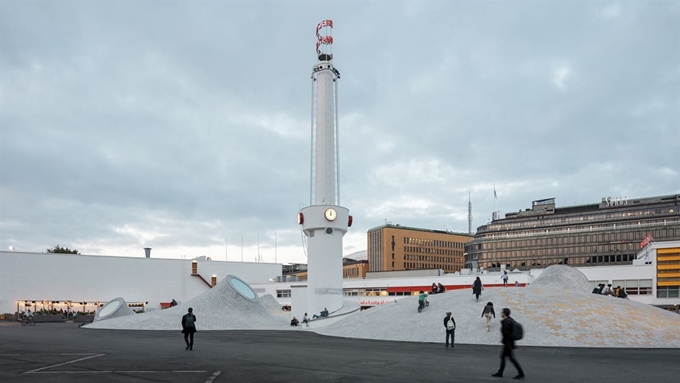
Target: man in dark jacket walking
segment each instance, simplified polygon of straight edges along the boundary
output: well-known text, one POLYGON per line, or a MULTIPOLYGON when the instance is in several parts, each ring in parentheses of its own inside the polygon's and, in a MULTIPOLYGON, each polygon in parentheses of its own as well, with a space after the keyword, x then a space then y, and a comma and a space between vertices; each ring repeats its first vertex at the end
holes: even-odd
POLYGON ((443 322, 446 330, 446 348, 450 347, 449 346, 449 339, 450 337, 451 348, 454 348, 455 331, 456 325, 455 320, 452 316, 450 311, 447 312, 443 322))
POLYGON ((482 291, 484 288, 481 280, 480 277, 476 277, 476 278, 472 285, 473 295, 477 296, 476 297, 476 301, 478 301, 482 291))
POLYGON ((513 351, 516 347, 515 342, 512 336, 513 331, 514 321, 510 316, 510 308, 503 308, 501 315, 502 315, 501 328, 503 348, 501 355, 501 363, 498 372, 492 375, 495 377, 502 377, 505 367, 505 361, 506 357, 509 357, 511 362, 518 371, 518 375, 514 376, 513 379, 524 379, 525 375, 520 365, 514 356, 513 351))
POLYGON ((193 313, 193 309, 188 307, 188 313, 183 316, 181 321, 182 327, 182 333, 184 334, 184 338, 186 345, 186 350, 192 350, 194 341, 194 334, 196 331, 195 323, 196 321, 196 317, 193 313))

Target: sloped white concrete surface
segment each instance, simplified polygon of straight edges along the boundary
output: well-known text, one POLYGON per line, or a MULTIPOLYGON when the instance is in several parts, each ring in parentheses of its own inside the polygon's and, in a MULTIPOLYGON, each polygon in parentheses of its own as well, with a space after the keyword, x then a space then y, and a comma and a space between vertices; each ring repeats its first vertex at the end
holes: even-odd
MULTIPOLYGON (((503 307, 512 309, 512 317, 524 325, 525 337, 518 345, 570 347, 680 348, 680 315, 633 301, 594 294, 584 291, 583 279, 569 267, 560 267, 546 275, 546 281, 539 283, 534 282, 530 287, 486 288, 477 303, 470 289, 451 291, 429 297, 430 305, 421 313, 417 313, 417 297, 410 297, 364 311, 312 322, 310 327, 305 329, 325 335, 356 338, 424 342, 444 342, 445 333, 443 319, 447 311, 452 311, 457 324, 456 343, 480 344, 500 344, 500 312, 503 307), (494 303, 498 317, 492 321, 491 331, 487 333, 485 321, 481 316, 484 305, 490 300, 494 303)), ((169 309, 108 319, 89 324, 85 328, 157 330, 181 330, 181 317, 193 306, 198 330, 237 330, 241 329, 296 330, 302 327, 289 327, 290 313, 279 312, 280 306, 271 296, 252 301, 244 298, 224 279, 216 287, 197 297, 169 309)), ((347 305, 346 310, 351 311, 353 307, 347 305)))
POLYGON ((290 318, 290 312, 282 310, 283 305, 278 302, 271 294, 267 294, 260 297, 259 298, 260 303, 263 305, 268 312, 278 317, 290 318))
POLYGON ((447 310, 452 312, 457 324, 455 337, 456 343, 479 344, 500 344, 500 312, 503 307, 511 308, 513 318, 523 324, 525 337, 518 345, 569 347, 625 347, 648 348, 680 348, 680 315, 634 301, 573 290, 543 288, 539 285, 532 288, 511 287, 486 288, 477 303, 471 290, 457 290, 435 295, 429 297, 430 305, 421 313, 417 313, 417 297, 409 297, 355 314, 344 320, 316 330, 319 334, 344 337, 388 340, 444 343, 445 335, 443 319, 447 310), (487 333, 485 321, 481 316, 484 305, 489 301, 493 302, 498 317, 492 321, 491 331, 487 333))
POLYGON ((264 329, 285 329, 290 328, 288 319, 274 315, 259 302, 254 302, 244 298, 232 288, 225 278, 212 289, 190 300, 173 307, 163 310, 104 320, 83 327, 90 329, 120 329, 143 330, 181 330, 181 318, 191 306, 197 318, 196 324, 197 330, 264 329))
POLYGON ((528 287, 532 289, 551 290, 573 290, 583 292, 591 292, 591 288, 588 279, 583 273, 576 269, 565 265, 552 265, 544 270, 528 287))

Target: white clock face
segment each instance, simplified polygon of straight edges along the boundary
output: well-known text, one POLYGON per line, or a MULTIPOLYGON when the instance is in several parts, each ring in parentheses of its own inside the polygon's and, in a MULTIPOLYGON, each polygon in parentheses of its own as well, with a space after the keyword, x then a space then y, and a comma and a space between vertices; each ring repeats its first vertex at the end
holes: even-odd
POLYGON ((328 208, 325 212, 324 214, 325 218, 329 221, 332 221, 336 219, 337 217, 337 212, 336 210, 332 208, 328 208))

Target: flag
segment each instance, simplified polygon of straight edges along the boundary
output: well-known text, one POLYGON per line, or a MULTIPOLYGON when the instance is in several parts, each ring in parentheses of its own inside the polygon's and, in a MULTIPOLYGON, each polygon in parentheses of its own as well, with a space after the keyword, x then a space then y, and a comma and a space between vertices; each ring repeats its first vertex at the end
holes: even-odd
POLYGON ((496 194, 495 185, 494 187, 494 198, 497 199, 497 192, 496 194))

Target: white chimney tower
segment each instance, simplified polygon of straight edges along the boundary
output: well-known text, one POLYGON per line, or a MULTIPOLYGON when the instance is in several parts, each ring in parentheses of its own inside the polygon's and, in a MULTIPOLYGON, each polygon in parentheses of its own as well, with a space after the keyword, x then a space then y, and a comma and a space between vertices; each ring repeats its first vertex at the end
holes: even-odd
MULTIPOLYGON (((332 45, 333 41, 332 32, 333 24, 332 20, 323 20, 316 28, 316 50, 318 61, 314 66, 312 74, 311 161, 310 206, 302 209, 298 215, 298 221, 307 237, 308 250, 307 306, 305 310, 310 315, 317 314, 325 308, 331 313, 343 307, 342 263, 343 237, 351 224, 352 219, 347 208, 340 206, 338 155, 339 144, 338 138, 337 84, 341 74, 333 65, 332 45)), ((299 311, 293 306, 293 312, 299 311)))

